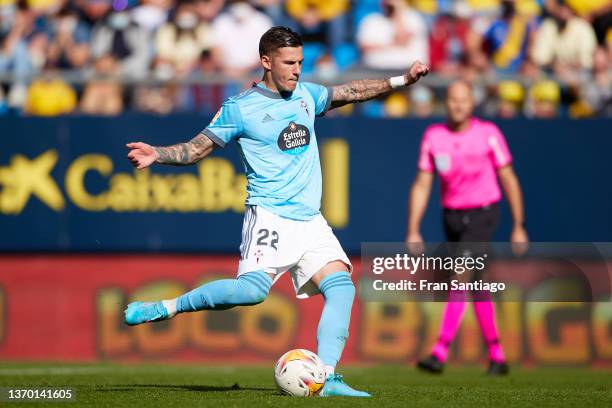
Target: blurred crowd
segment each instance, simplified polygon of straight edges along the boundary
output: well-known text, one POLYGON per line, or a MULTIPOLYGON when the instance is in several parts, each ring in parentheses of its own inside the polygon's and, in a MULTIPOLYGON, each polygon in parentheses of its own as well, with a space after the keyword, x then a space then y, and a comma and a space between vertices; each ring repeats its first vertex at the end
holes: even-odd
POLYGON ((462 77, 474 81, 479 111, 486 116, 508 118, 520 116, 542 118, 565 116, 576 118, 599 116, 612 117, 612 0, 198 0, 0 0, 0 114, 54 115, 69 114, 115 115, 125 112, 169 113, 194 112, 209 114, 216 111, 222 101, 260 78, 258 46, 260 35, 273 25, 288 26, 301 33, 305 42, 303 75, 328 84, 358 77, 375 77, 404 71, 417 59, 431 64, 432 74, 422 83, 364 105, 349 105, 331 113, 335 115, 363 115, 373 117, 427 117, 443 113, 442 100, 446 83, 453 78, 462 77))

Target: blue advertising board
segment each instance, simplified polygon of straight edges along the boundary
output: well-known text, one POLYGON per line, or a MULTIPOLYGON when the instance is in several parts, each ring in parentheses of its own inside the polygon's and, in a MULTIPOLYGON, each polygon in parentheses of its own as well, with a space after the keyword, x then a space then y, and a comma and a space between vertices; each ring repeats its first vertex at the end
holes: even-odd
MULTIPOLYGON (((234 145, 215 151, 214 155, 191 167, 154 166, 146 171, 135 171, 127 159, 125 144, 131 141, 142 141, 155 145, 167 145, 188 140, 208 123, 209 118, 195 115, 161 117, 127 115, 113 118, 72 117, 50 118, 0 118, 0 251, 135 251, 236 252, 239 245, 246 181, 243 168, 234 145)), ((514 165, 524 191, 528 229, 531 239, 537 241, 612 241, 612 173, 610 120, 559 120, 537 121, 515 120, 497 122, 507 139, 514 158, 514 165)), ((418 150, 423 131, 433 121, 325 118, 317 122, 324 182, 323 212, 347 251, 357 255, 361 242, 402 241, 405 235, 408 192, 415 175, 418 150)), ((422 235, 428 241, 443 241, 438 191, 435 187, 423 224, 422 235)), ((502 241, 509 237, 510 214, 506 209, 496 239, 502 241)))

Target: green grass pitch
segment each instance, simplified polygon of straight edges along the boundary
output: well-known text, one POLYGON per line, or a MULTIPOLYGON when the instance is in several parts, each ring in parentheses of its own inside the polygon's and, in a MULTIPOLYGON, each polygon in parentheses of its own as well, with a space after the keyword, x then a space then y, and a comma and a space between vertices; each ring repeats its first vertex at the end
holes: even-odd
MULTIPOLYGON (((73 387, 76 391, 77 403, 65 403, 70 407, 78 406, 101 407, 211 407, 225 408, 236 407, 283 407, 306 406, 329 407, 454 407, 458 406, 497 407, 513 406, 556 407, 612 407, 612 372, 608 370, 592 370, 581 368, 514 369, 507 378, 490 378, 485 376, 482 369, 472 368, 447 367, 447 372, 440 376, 425 375, 408 366, 381 366, 344 368, 342 373, 349 384, 372 393, 374 397, 370 399, 332 398, 295 398, 278 394, 273 383, 272 367, 250 366, 211 366, 83 364, 28 364, 4 363, 0 366, 0 387, 73 387)), ((43 406, 39 403, 19 403, 14 406, 43 406)), ((51 406, 64 406, 56 403, 51 406)))

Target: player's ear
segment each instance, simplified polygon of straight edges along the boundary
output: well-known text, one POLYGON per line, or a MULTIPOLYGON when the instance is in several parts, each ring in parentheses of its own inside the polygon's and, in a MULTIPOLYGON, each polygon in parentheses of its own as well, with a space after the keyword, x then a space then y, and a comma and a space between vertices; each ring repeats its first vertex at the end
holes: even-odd
POLYGON ((269 56, 265 54, 261 56, 261 63, 264 69, 269 70, 271 70, 271 60, 269 56))

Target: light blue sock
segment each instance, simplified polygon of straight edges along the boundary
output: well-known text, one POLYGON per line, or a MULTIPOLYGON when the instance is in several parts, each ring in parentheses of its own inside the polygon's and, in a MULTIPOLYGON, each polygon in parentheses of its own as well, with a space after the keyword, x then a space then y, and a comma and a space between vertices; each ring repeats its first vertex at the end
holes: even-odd
POLYGON ((247 272, 241 275, 236 279, 225 279, 213 281, 203 285, 177 298, 177 312, 190 312, 202 310, 224 310, 237 306, 254 305, 263 302, 267 296, 272 285, 272 280, 270 276, 263 271, 247 272))
POLYGON ((317 333, 318 347, 318 355, 326 366, 335 367, 340 359, 342 352, 349 334, 348 330, 350 321, 351 309, 355 294, 355 288, 348 272, 344 271, 340 271, 327 276, 319 283, 319 289, 325 298, 325 302, 322 314, 320 320, 317 333))

